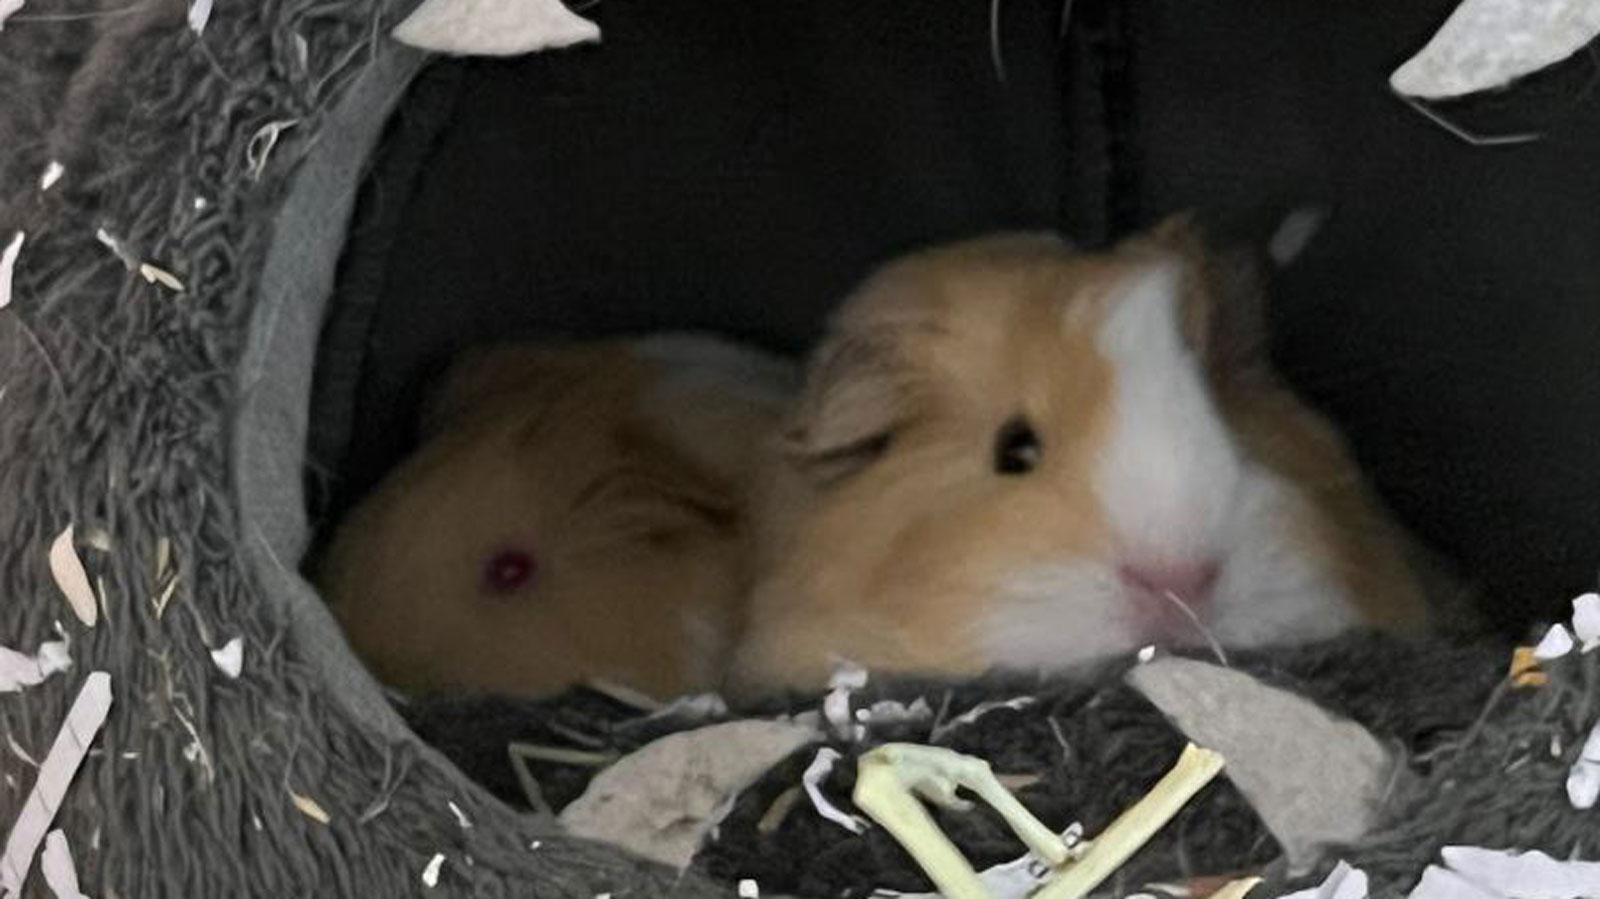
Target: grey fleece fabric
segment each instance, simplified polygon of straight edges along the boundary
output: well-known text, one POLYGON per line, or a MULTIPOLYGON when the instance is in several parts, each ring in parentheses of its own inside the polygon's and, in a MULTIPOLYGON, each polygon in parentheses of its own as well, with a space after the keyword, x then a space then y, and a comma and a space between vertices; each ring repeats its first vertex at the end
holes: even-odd
MULTIPOLYGON (((404 729, 294 569, 306 539, 299 484, 312 347, 360 168, 387 110, 421 61, 383 37, 413 0, 279 0, 219 3, 202 35, 188 30, 182 0, 66 0, 27 6, 0 31, 0 235, 25 230, 14 301, 0 319, 0 645, 31 652, 60 626, 71 638, 72 669, 22 693, 0 694, 0 823, 9 828, 25 798, 69 704, 89 671, 108 671, 116 704, 54 820, 69 839, 85 892, 110 899, 233 896, 707 897, 732 893, 696 875, 679 877, 606 848, 570 839, 492 799, 404 729), (77 547, 105 608, 93 630, 78 625, 55 587, 45 558, 53 538, 68 526, 106 537, 77 547), (209 653, 236 636, 244 640, 243 674, 231 680, 209 653), (178 581, 164 606, 155 563, 165 545, 178 581), (180 293, 138 275, 144 262, 171 273, 184 285, 180 293), (61 183, 42 193, 37 178, 52 158, 66 167, 61 183), (420 874, 441 854, 438 885, 425 888, 420 874)), ((1526 839, 1553 853, 1594 852, 1593 827, 1564 807, 1557 785, 1600 700, 1595 657, 1569 664, 1553 690, 1487 709, 1478 728, 1396 790, 1394 818, 1351 853, 1391 883, 1402 883, 1442 838, 1526 839), (1545 747, 1559 733, 1566 748, 1553 756, 1545 747)), ((24 895, 48 895, 36 873, 24 895)), ((1307 690, 1339 680, 1311 675, 1307 690)))

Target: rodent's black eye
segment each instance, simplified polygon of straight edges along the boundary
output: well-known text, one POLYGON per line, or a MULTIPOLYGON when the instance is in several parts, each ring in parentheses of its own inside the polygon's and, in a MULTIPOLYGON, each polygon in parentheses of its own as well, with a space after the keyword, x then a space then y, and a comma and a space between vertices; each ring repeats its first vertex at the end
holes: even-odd
POLYGON ((1020 475, 1032 471, 1038 462, 1041 452, 1041 446, 1038 436, 1026 417, 1019 415, 1008 420, 998 431, 995 439, 993 467, 996 473, 1003 475, 1020 475))

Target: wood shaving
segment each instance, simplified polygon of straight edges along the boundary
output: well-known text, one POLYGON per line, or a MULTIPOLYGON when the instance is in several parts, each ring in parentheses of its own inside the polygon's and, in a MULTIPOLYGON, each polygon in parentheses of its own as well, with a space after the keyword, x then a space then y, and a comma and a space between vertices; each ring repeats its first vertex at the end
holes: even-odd
POLYGON ((176 292, 181 293, 185 291, 185 287, 182 281, 168 271, 149 263, 140 263, 138 270, 140 275, 149 283, 158 283, 176 292))
POLYGON ((157 539, 155 549, 155 556, 154 581, 159 584, 166 578, 171 568, 172 556, 172 544, 169 537, 163 536, 157 539))
POLYGON ((167 580, 165 587, 152 599, 155 617, 159 620, 163 617, 164 613, 176 590, 179 580, 178 575, 174 574, 167 580))
POLYGON ((87 574, 74 546, 74 530, 71 524, 54 540, 49 551, 49 567, 58 586, 75 615, 85 627, 94 628, 98 618, 98 604, 87 574))
POLYGON ((6 737, 7 746, 12 753, 29 766, 35 768, 39 767, 38 762, 21 746, 16 741, 12 734, 8 733, 6 737))
POLYGON ((324 825, 330 824, 331 817, 314 799, 296 792, 290 788, 288 792, 291 801, 295 808, 308 817, 324 825))
POLYGON ((1548 683, 1548 675, 1539 670, 1536 647, 1517 647, 1513 652, 1508 674, 1514 687, 1531 687, 1542 686, 1548 683))
POLYGON ((776 832, 793 809, 797 805, 802 793, 801 787, 794 786, 786 789, 778 795, 757 822, 756 829, 759 835, 767 836, 776 832))

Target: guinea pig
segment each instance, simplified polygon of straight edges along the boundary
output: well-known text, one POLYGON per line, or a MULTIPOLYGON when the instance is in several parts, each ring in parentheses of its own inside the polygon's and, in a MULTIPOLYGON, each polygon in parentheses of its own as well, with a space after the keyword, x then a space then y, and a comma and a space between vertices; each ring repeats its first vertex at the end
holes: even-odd
POLYGON ((812 359, 773 463, 748 622, 726 683, 735 696, 777 688, 815 688, 843 660, 887 672, 967 676, 994 669, 1060 670, 1150 644, 1247 647, 1327 638, 1358 625, 1414 631, 1427 621, 1423 593, 1403 536, 1358 471, 1339 433, 1275 377, 1265 353, 1260 274, 1243 257, 1213 252, 1181 216, 1103 251, 1076 251, 1051 234, 993 235, 915 253, 876 270, 838 309, 812 359))
POLYGON ((320 565, 318 581, 352 647, 382 681, 412 692, 462 689, 542 697, 589 678, 619 682, 660 698, 717 686, 748 588, 747 498, 752 474, 798 376, 786 363, 705 337, 666 336, 558 346, 508 346, 470 352, 449 371, 422 410, 423 443, 341 522, 320 565))

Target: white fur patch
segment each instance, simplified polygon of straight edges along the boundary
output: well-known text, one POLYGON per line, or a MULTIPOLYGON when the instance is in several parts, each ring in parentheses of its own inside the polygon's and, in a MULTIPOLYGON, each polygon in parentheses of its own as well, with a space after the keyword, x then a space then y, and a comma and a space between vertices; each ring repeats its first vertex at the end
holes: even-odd
POLYGON ((1307 514, 1301 506, 1305 501, 1291 484, 1258 465, 1247 463, 1230 515, 1230 544, 1224 547, 1224 566, 1214 593, 1209 629, 1217 640, 1227 646, 1246 647, 1327 639, 1358 625, 1361 619, 1344 588, 1320 556, 1307 543, 1307 535, 1297 525, 1307 514))
POLYGON ((1100 455, 1094 482, 1109 525, 1123 552, 1141 562, 1185 562, 1214 554, 1240 479, 1240 460, 1228 431, 1214 407, 1197 360, 1186 345, 1178 328, 1178 266, 1164 263, 1137 274, 1124 288, 1101 326, 1097 347, 1113 367, 1112 422, 1109 438, 1100 455))

